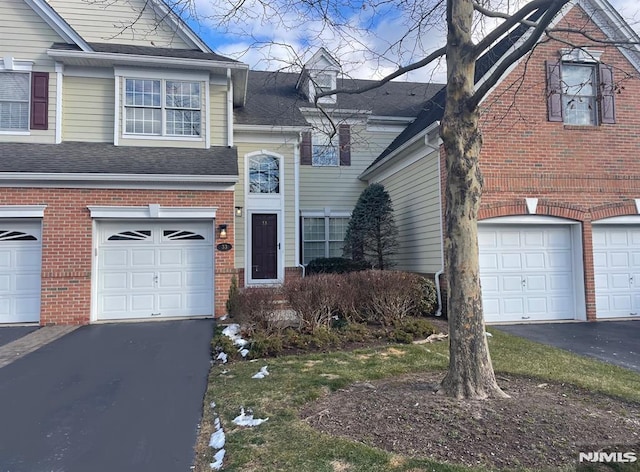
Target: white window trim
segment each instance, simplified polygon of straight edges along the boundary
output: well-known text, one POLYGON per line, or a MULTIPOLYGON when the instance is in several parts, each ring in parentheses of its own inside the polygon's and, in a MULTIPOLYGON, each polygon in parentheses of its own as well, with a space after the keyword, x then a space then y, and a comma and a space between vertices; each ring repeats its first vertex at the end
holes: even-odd
MULTIPOLYGON (((163 69, 140 69, 135 67, 115 66, 114 73, 116 90, 114 106, 117 111, 114 118, 115 123, 114 132, 114 144, 118 145, 120 139, 129 140, 155 140, 185 142, 204 142, 206 148, 210 148, 210 82, 214 79, 209 72, 202 71, 198 72, 188 72, 163 69), (125 110, 126 106, 126 79, 160 80, 162 84, 167 80, 194 82, 201 82, 201 99, 203 103, 200 108, 201 118, 200 136, 179 136, 162 134, 158 135, 148 135, 129 133, 125 132, 126 124, 125 110)), ((164 134, 165 120, 163 116, 162 126, 164 134)), ((165 110, 164 106, 160 109, 165 110)))
POLYGON ((163 207, 158 204, 150 204, 146 206, 88 206, 92 218, 135 219, 178 219, 183 220, 204 219, 211 220, 216 218, 216 214, 218 207, 163 207))
POLYGON ((44 218, 44 211, 48 205, 7 205, 5 206, 0 206, 0 218, 44 218))
POLYGON ((561 62, 573 62, 594 64, 600 62, 600 58, 604 51, 600 50, 594 50, 587 48, 574 48, 572 49, 566 48, 560 50, 561 58, 561 62))
POLYGON ((0 130, 0 135, 23 136, 31 136, 31 94, 32 80, 31 75, 33 63, 32 61, 17 61, 12 57, 6 56, 0 63, 0 72, 20 73, 29 74, 28 100, 27 129, 4 129, 0 130))
POLYGON ((312 210, 310 211, 306 210, 299 212, 303 220, 301 225, 302 239, 302 246, 301 248, 303 264, 304 262, 304 246, 305 242, 321 242, 319 241, 308 241, 304 239, 304 218, 321 218, 325 220, 325 237, 323 241, 325 245, 325 257, 331 257, 329 254, 329 250, 330 242, 335 242, 335 240, 329 240, 329 220, 339 218, 351 218, 351 212, 347 211, 333 211, 329 208, 325 208, 324 210, 312 210))

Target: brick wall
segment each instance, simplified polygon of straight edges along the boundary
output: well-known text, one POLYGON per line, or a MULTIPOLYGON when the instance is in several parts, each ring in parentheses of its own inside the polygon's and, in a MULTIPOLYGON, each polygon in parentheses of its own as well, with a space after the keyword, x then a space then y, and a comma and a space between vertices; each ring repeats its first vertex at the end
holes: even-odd
MULTIPOLYGON (((218 207, 216 224, 228 224, 228 241, 234 241, 233 191, 180 191, 85 189, 45 189, 5 188, 0 193, 0 205, 47 205, 44 213, 42 239, 42 271, 41 324, 87 324, 90 320, 92 253, 92 220, 87 206, 147 206, 152 203, 174 207, 218 207)), ((225 252, 215 251, 214 283, 215 287, 215 315, 220 316, 227 312, 225 306, 231 279, 234 273, 234 250, 225 252)))
MULTIPOLYGON (((531 197, 539 199, 536 214, 560 217, 581 222, 586 309, 588 319, 595 320, 595 292, 591 222, 607 217, 637 214, 634 199, 640 197, 640 90, 638 73, 617 48, 592 43, 591 48, 603 51, 600 61, 614 68, 614 80, 619 89, 615 97, 616 123, 593 126, 569 126, 559 122, 548 122, 545 61, 560 60, 559 50, 568 46, 555 40, 538 45, 533 53, 518 65, 484 102, 482 125, 484 141, 480 162, 485 182, 479 219, 528 214, 524 198, 531 197)), ((560 25, 572 28, 585 28, 592 37, 604 38, 603 34, 579 7, 574 7, 560 25)), ((585 46, 584 36, 566 34, 565 39, 585 46)))

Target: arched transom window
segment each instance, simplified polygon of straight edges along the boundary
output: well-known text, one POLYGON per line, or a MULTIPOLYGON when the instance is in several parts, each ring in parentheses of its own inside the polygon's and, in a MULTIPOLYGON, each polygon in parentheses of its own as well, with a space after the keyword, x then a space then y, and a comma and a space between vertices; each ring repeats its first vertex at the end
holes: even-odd
POLYGON ((278 194, 280 191, 280 163, 278 158, 265 155, 261 155, 249 158, 249 192, 255 194, 278 194))

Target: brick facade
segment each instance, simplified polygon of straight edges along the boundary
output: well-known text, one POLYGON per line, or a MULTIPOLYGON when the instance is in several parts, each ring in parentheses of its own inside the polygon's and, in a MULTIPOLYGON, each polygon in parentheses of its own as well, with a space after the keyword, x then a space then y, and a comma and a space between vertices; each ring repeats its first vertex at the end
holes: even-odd
MULTIPOLYGON (((42 263, 41 324, 86 324, 90 322, 93 233, 92 220, 88 206, 147 206, 151 204, 158 204, 164 207, 217 207, 216 224, 227 224, 228 237, 226 241, 234 241, 233 191, 122 190, 112 189, 59 189, 5 188, 0 193, 0 205, 45 205, 42 233, 42 263)), ((215 316, 226 314, 226 301, 232 277, 235 273, 234 262, 234 250, 225 252, 215 251, 214 283, 215 287, 215 316)))
MULTIPOLYGON (((587 320, 596 318, 592 237, 592 222, 608 217, 638 214, 634 200, 640 197, 640 144, 640 83, 638 73, 617 48, 593 44, 592 49, 603 51, 600 62, 613 66, 615 82, 618 88, 615 97, 616 123, 593 126, 570 126, 547 120, 546 61, 559 61, 559 51, 568 45, 555 41, 542 43, 506 77, 484 102, 482 125, 484 142, 480 161, 484 179, 484 188, 479 219, 528 214, 525 198, 538 198, 537 215, 552 216, 580 222, 582 226, 583 261, 587 320)), ((586 28, 593 37, 605 37, 578 6, 567 14, 560 26, 586 28)), ((584 46, 584 36, 569 35, 569 40, 584 46)))

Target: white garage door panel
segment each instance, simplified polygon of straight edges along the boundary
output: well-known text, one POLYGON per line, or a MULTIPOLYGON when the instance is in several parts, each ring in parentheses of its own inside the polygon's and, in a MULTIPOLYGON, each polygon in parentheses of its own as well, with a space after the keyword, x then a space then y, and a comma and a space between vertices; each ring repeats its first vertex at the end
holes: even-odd
POLYGON ((42 257, 41 242, 41 222, 8 222, 0 222, 0 323, 17 323, 38 322, 40 318, 41 276, 41 261, 42 257))
POLYGON ((100 238, 98 270, 98 318, 103 319, 115 319, 209 315, 213 314, 213 234, 212 223, 183 222, 179 223, 145 223, 123 222, 119 223, 101 223, 100 228, 100 238))
POLYGON ((640 227, 636 225, 619 226, 613 225, 593 225, 593 242, 596 297, 596 314, 598 318, 610 318, 640 316, 640 227))
POLYGON ((480 269, 485 320, 489 322, 540 320, 571 319, 575 317, 575 303, 573 275, 573 253, 570 227, 563 225, 479 225, 480 269))

